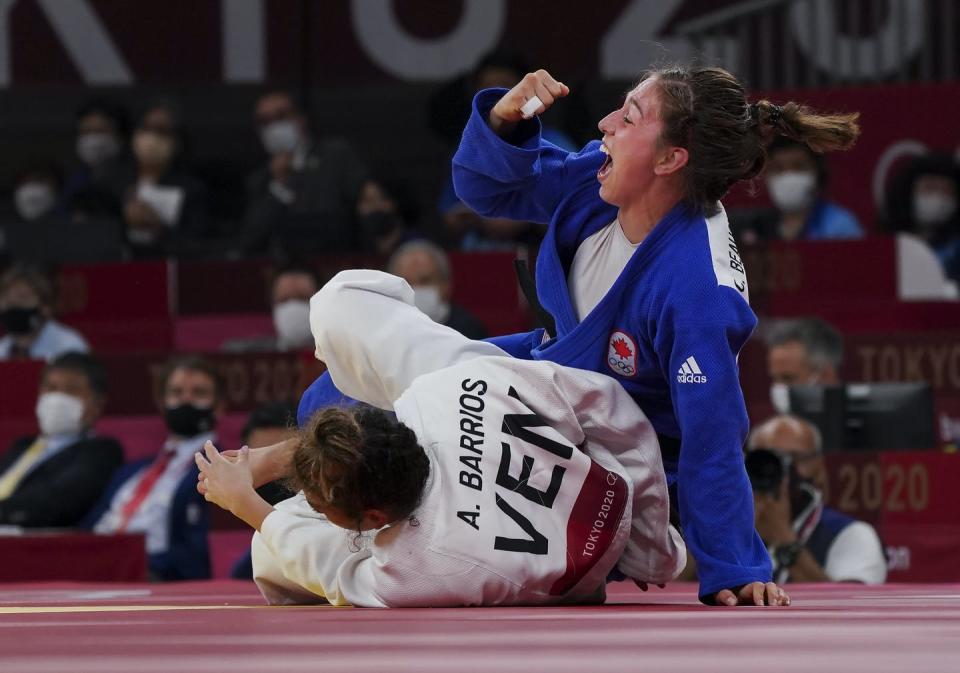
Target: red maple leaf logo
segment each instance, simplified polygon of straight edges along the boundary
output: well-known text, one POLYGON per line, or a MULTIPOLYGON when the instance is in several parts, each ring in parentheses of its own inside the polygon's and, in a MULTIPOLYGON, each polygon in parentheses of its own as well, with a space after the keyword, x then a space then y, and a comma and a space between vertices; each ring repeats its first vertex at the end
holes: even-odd
POLYGON ((621 338, 619 338, 613 341, 612 345, 617 355, 622 359, 629 359, 633 354, 625 340, 621 338))

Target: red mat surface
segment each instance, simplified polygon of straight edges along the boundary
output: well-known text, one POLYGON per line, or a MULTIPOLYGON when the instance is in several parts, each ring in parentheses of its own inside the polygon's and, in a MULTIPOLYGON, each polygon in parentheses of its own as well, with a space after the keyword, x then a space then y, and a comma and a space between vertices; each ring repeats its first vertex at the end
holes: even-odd
POLYGON ((369 610, 322 607, 265 608, 252 584, 237 582, 204 582, 169 585, 20 584, 0 586, 0 670, 5 673, 138 672, 191 673, 285 671, 416 672, 458 672, 591 673, 599 671, 824 672, 955 673, 960 670, 960 585, 891 585, 883 587, 812 585, 791 587, 795 605, 789 608, 708 608, 695 603, 694 586, 679 584, 644 594, 624 584, 612 585, 608 605, 593 607, 369 610))

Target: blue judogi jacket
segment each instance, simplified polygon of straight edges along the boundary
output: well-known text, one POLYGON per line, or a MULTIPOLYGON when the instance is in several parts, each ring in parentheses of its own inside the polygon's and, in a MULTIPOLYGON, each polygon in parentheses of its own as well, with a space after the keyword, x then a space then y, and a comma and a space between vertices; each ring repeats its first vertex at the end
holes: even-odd
POLYGON ((539 119, 522 122, 509 139, 501 139, 488 128, 486 117, 505 90, 480 91, 453 162, 454 185, 461 200, 482 215, 550 223, 535 266, 539 300, 555 319, 557 334, 543 342, 543 330, 490 340, 516 357, 552 360, 560 364, 606 373, 619 381, 648 416, 661 438, 668 481, 676 484, 683 535, 698 563, 701 600, 709 601, 718 590, 771 579, 771 562, 754 525, 752 494, 741 451, 749 428, 738 372, 737 355, 757 324, 748 303, 746 277, 736 246, 723 219, 709 221, 680 203, 666 215, 637 249, 613 287, 582 321, 578 320, 566 279, 578 245, 617 217, 617 208, 600 200, 596 174, 605 159, 596 140, 577 153, 569 153, 541 139, 539 119))

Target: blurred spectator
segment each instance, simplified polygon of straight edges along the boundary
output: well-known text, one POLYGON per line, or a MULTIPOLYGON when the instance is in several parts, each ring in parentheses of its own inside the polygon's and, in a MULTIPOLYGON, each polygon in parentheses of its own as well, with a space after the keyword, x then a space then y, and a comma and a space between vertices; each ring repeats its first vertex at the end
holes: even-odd
POLYGON ((261 97, 256 105, 255 118, 263 147, 269 156, 268 162, 248 179, 248 208, 236 246, 244 253, 262 252, 270 243, 284 251, 310 252, 354 250, 359 246, 355 217, 355 208, 367 171, 354 149, 342 138, 313 138, 305 115, 288 93, 272 92, 261 97))
POLYGON ((223 350, 230 352, 282 351, 313 350, 314 344, 309 321, 310 299, 320 288, 319 280, 313 271, 302 267, 289 267, 280 270, 275 274, 271 287, 270 298, 275 334, 267 336, 229 340, 223 346, 223 350))
POLYGON ((841 382, 840 371, 843 360, 843 339, 839 332, 822 320, 814 318, 779 320, 766 333, 768 374, 772 384, 770 394, 771 401, 777 412, 784 413, 789 410, 789 387, 796 385, 835 385, 841 382))
POLYGON ((35 160, 25 164, 19 175, 14 193, 14 215, 5 219, 5 237, 9 255, 17 261, 43 265, 67 262, 85 262, 119 260, 125 255, 120 222, 116 215, 117 203, 106 189, 93 188, 69 198, 60 194, 61 177, 59 169, 52 161, 35 160), (115 204, 111 215, 108 204, 112 199, 115 204))
POLYGON ((824 506, 823 491, 816 487, 814 479, 826 479, 819 433, 815 427, 803 419, 785 415, 772 418, 754 429, 748 441, 747 468, 754 491, 756 526, 774 561, 774 582, 856 582, 870 584, 884 583, 886 577, 886 560, 880 539, 871 525, 824 506))
POLYGON ((40 435, 16 440, 0 459, 0 524, 28 527, 69 527, 77 525, 101 496, 115 470, 123 463, 123 449, 113 438, 93 436, 92 428, 102 412, 106 390, 106 376, 103 366, 92 356, 81 353, 65 353, 46 366, 41 376, 36 411, 40 435))
MULTIPOLYGON (((251 413, 242 431, 242 444, 251 448, 258 448, 273 445, 296 436, 296 408, 292 403, 276 402, 259 407, 251 413)), ((294 492, 286 487, 284 483, 278 481, 269 483, 257 489, 258 494, 271 504, 275 504, 292 496, 294 492)), ((251 556, 249 549, 233 565, 230 574, 233 579, 253 579, 251 556)))
POLYGON ((129 171, 131 159, 128 150, 129 128, 130 124, 127 111, 120 105, 104 99, 92 99, 79 108, 75 116, 75 152, 79 163, 66 179, 63 192, 63 200, 67 211, 81 213, 88 216, 106 216, 119 218, 121 214, 121 202, 108 187, 109 178, 121 171, 121 165, 126 165, 129 171))
POLYGON ((380 255, 389 256, 402 244, 419 236, 415 230, 419 217, 419 207, 409 190, 401 183, 372 177, 364 183, 357 202, 356 213, 363 247, 380 255))
POLYGON ((960 165, 955 158, 948 155, 935 154, 915 158, 894 178, 887 193, 885 212, 883 218, 885 226, 890 230, 910 233, 924 240, 938 257, 945 273, 950 279, 960 282, 960 210, 957 203, 960 198, 960 165))
POLYGON ((113 180, 112 188, 122 203, 127 240, 135 257, 153 257, 175 254, 182 242, 206 236, 208 232, 205 188, 184 166, 185 145, 186 139, 178 111, 172 103, 162 102, 148 107, 135 128, 132 143, 134 165, 124 170, 113 180))
POLYGON ((64 353, 72 351, 87 352, 89 348, 86 342, 78 332, 53 319, 56 303, 54 285, 50 278, 35 268, 20 265, 9 268, 0 278, 0 322, 7 334, 0 339, 0 360, 17 359, 52 359, 64 353))
POLYGON ((167 364, 162 381, 164 420, 170 432, 156 457, 126 465, 117 472, 105 495, 86 521, 97 533, 145 532, 150 576, 159 580, 203 579, 211 576, 207 536, 209 514, 207 504, 196 489, 198 471, 193 454, 202 450, 206 441, 215 441, 214 429, 225 408, 223 382, 212 364, 200 358, 188 356, 174 359, 167 364))
POLYGON ((816 154, 805 145, 781 136, 774 140, 769 147, 765 176, 766 187, 773 204, 773 208, 757 210, 731 211, 730 218, 734 234, 743 243, 774 240, 813 240, 862 238, 863 231, 855 216, 849 211, 834 203, 827 201, 825 196, 829 178, 825 156, 816 154))
POLYGON ((452 286, 449 260, 443 250, 438 246, 426 240, 408 242, 400 247, 389 260, 387 267, 388 272, 403 278, 413 287, 415 293, 414 300, 417 307, 434 321, 452 328, 470 339, 482 339, 487 336, 486 331, 481 322, 466 310, 451 301, 452 286))
POLYGON ((59 205, 61 192, 62 174, 54 162, 40 159, 27 162, 19 173, 13 193, 13 205, 19 222, 30 223, 64 214, 59 205))

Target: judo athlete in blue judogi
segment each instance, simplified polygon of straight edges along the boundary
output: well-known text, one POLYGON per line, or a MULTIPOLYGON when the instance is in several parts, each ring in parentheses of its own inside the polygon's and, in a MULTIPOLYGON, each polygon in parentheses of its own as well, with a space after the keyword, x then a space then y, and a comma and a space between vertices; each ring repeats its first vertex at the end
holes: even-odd
POLYGON ((458 197, 482 215, 550 223, 536 265, 537 297, 556 323, 552 334, 540 330, 491 340, 514 357, 540 359, 608 374, 620 382, 649 417, 659 436, 668 480, 675 489, 683 535, 698 565, 700 599, 708 603, 787 604, 782 590, 770 583, 772 563, 754 526, 752 496, 741 456, 749 425, 739 381, 737 357, 757 323, 749 304, 746 273, 719 199, 737 181, 753 177, 762 169, 767 142, 780 133, 825 150, 847 147, 856 136, 855 116, 821 117, 791 102, 781 108, 766 101, 748 105, 742 87, 731 74, 716 68, 670 69, 651 72, 599 126, 604 141, 590 143, 578 153, 569 153, 540 139, 540 121, 523 113, 543 111, 569 90, 543 70, 528 75, 513 89, 480 91, 452 165, 458 197))

